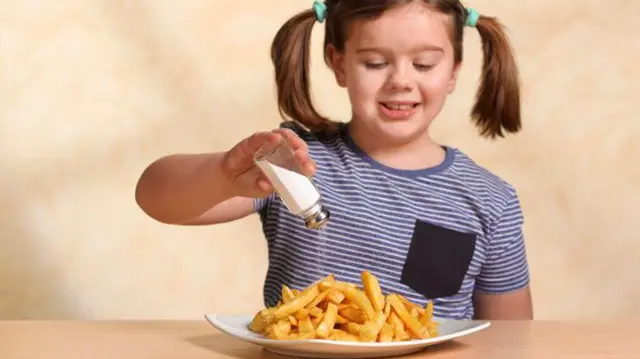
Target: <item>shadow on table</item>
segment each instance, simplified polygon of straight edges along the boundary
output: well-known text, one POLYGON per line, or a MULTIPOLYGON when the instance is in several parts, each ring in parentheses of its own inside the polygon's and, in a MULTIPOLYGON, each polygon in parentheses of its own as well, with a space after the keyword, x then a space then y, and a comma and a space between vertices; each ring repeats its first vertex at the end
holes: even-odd
POLYGON ((254 358, 258 357, 270 359, 293 358, 275 354, 265 350, 259 346, 247 343, 238 339, 222 334, 212 334, 210 335, 204 335, 188 337, 185 340, 191 344, 209 351, 228 356, 238 358, 254 358))
MULTIPOLYGON (((228 356, 238 358, 254 358, 258 357, 268 359, 275 359, 292 358, 294 357, 275 354, 263 349, 259 346, 253 344, 249 345, 245 342, 228 336, 223 334, 213 334, 209 335, 204 335, 188 337, 185 340, 191 344, 209 351, 228 356)), ((409 355, 401 357, 403 358, 421 358, 425 355, 446 354, 452 354, 458 351, 462 351, 470 345, 460 342, 451 341, 428 347, 422 351, 409 355)))

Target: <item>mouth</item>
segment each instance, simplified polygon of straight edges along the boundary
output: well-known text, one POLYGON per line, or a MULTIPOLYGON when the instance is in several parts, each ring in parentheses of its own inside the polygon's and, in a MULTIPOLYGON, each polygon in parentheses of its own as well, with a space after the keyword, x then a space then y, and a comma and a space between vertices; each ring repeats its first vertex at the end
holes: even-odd
POLYGON ((381 105, 385 108, 392 111, 408 111, 413 109, 420 105, 416 102, 380 102, 380 106, 381 105))
POLYGON ((380 102, 379 105, 380 111, 386 119, 390 119, 395 121, 400 120, 406 120, 410 118, 417 110, 421 103, 415 102, 380 102))

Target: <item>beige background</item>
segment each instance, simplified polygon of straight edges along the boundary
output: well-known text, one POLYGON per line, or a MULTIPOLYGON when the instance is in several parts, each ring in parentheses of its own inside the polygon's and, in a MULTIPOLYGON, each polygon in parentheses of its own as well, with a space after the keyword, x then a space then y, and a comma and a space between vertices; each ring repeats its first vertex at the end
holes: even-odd
MULTIPOLYGON (((285 18, 312 3, 303 0, 243 1, 204 0, 126 1, 51 0, 35 2, 2 1, 0 9, 0 318, 200 318, 204 312, 252 312, 261 305, 262 280, 266 270, 265 246, 256 217, 218 227, 182 228, 162 225, 144 216, 134 203, 133 190, 139 174, 150 161, 169 152, 222 150, 254 131, 274 127, 278 124, 268 52, 272 36, 285 18)), ((640 120, 637 115, 640 97, 640 40, 640 1, 600 0, 467 1, 486 14, 499 16, 509 28, 524 78, 524 132, 518 137, 494 143, 479 139, 467 119, 480 69, 481 56, 477 32, 467 31, 466 60, 458 88, 433 130, 441 141, 463 148, 479 162, 516 185, 523 201, 537 318, 640 317, 640 266, 636 263, 640 248, 637 207, 640 197, 640 120)), ((327 114, 343 118, 349 113, 347 99, 321 62, 319 43, 323 30, 314 33, 313 79, 318 102, 327 114)))

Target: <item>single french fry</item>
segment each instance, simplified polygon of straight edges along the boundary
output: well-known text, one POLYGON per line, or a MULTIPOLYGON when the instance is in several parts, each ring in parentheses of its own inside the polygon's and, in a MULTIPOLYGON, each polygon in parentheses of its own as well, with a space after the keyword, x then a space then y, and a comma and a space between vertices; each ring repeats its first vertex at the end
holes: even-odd
POLYGON ((385 299, 380 287, 378 279, 374 276, 368 271, 363 271, 361 275, 361 279, 363 284, 364 291, 371 303, 374 311, 382 311, 384 307, 385 303, 385 299))
POLYGON ((389 342, 393 341, 394 335, 393 327, 392 326, 385 322, 386 323, 383 323, 382 327, 378 336, 378 342, 389 342))
POLYGON ((295 297, 296 296, 289 287, 283 284, 282 286, 281 295, 281 299, 283 304, 286 304, 292 301, 295 297))
POLYGON ((316 328, 316 333, 318 337, 323 338, 328 338, 329 335, 334 328, 336 320, 337 314, 337 306, 332 303, 328 303, 327 310, 323 318, 316 328))
POLYGON ((433 301, 429 301, 426 306, 424 311, 420 317, 420 322, 425 326, 432 321, 433 309, 433 301))

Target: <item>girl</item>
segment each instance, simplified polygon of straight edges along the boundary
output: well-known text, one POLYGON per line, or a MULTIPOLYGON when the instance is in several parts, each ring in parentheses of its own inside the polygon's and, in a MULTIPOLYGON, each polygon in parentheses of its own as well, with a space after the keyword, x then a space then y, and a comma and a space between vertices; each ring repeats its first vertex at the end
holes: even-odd
POLYGON ((458 149, 436 143, 429 135, 430 125, 454 89, 462 59, 463 26, 476 27, 483 41, 484 61, 481 84, 471 113, 481 135, 492 139, 521 129, 518 71, 506 37, 498 21, 466 8, 457 0, 328 0, 292 17, 278 30, 272 45, 280 113, 289 119, 277 130, 252 134, 228 151, 195 155, 177 154, 158 159, 144 171, 137 186, 136 201, 148 215, 163 223, 188 225, 221 223, 259 213, 269 248, 269 266, 264 287, 264 305, 276 305, 283 284, 300 289, 332 272, 337 279, 358 283, 362 270, 368 270, 379 278, 382 291, 400 293, 421 306, 432 299, 436 316, 460 319, 532 319, 528 266, 522 228, 523 218, 515 188, 478 165, 458 149), (259 148, 282 138, 289 142, 306 174, 312 176, 332 217, 323 230, 306 229, 303 220, 291 214, 251 159, 259 148), (312 104, 309 86, 309 47, 313 23, 326 21, 324 60, 333 71, 338 85, 346 89, 353 109, 349 123, 334 122, 322 116, 312 104))

